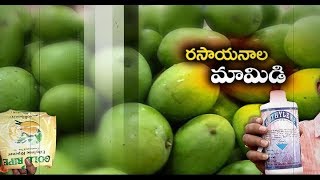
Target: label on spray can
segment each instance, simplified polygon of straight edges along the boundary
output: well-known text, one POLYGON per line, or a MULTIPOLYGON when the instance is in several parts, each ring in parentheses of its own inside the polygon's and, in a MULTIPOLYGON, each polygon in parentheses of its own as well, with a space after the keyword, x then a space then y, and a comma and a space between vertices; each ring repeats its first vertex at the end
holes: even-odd
POLYGON ((298 119, 298 109, 295 107, 290 107, 286 108, 270 108, 261 110, 261 115, 263 120, 263 125, 268 128, 268 133, 263 138, 269 141, 269 146, 264 150, 269 156, 269 158, 266 162, 266 170, 286 169, 291 168, 297 168, 302 167, 301 161, 300 148, 299 120, 298 119))

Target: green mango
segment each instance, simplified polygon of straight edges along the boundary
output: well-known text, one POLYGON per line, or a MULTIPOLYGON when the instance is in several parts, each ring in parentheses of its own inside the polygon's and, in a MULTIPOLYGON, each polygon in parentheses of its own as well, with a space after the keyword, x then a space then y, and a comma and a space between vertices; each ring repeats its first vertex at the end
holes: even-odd
POLYGON ((294 23, 293 28, 290 28, 285 38, 284 43, 284 48, 287 55, 296 64, 303 68, 320 68, 319 58, 320 54, 319 48, 320 44, 320 40, 318 37, 318 33, 320 30, 320 15, 318 16, 311 16, 305 17, 300 19, 294 23))
POLYGON ((39 99, 39 88, 37 83, 32 74, 21 68, 15 67, 2 67, 0 70, 0 100, 1 104, 0 105, 0 113, 9 110, 9 109, 16 110, 36 111, 38 109, 39 99))
POLYGON ((139 11, 139 21, 141 21, 144 28, 148 29, 152 29, 158 32, 163 36, 176 29, 183 28, 203 28, 204 20, 201 6, 197 5, 155 5, 143 5, 145 6, 140 6, 139 11))
POLYGON ((160 44, 162 40, 162 36, 160 34, 153 30, 149 29, 145 29, 141 32, 139 42, 139 53, 145 58, 149 65, 153 75, 159 72, 162 68, 162 66, 157 57, 157 52, 160 44))
POLYGON ((207 5, 205 9, 205 18, 206 22, 212 30, 216 31, 226 36, 237 37, 243 37, 248 36, 254 33, 260 26, 263 19, 263 14, 261 6, 257 5, 231 5, 233 6, 227 5, 207 5))
POLYGON ((86 53, 84 47, 82 43, 78 41, 65 41, 46 45, 41 48, 34 54, 31 62, 31 66, 32 72, 35 77, 42 87, 48 89, 58 85, 65 84, 82 84, 84 80, 84 67, 88 67, 85 63, 89 61, 84 61, 86 53))
POLYGON ((281 14, 281 10, 279 5, 261 5, 263 16, 262 21, 260 25, 259 29, 263 28, 277 24, 280 20, 281 14))
POLYGON ((74 10, 70 7, 65 6, 61 5, 49 5, 40 8, 36 11, 33 12, 34 21, 35 25, 32 31, 42 40, 46 42, 53 42, 57 41, 75 39, 80 41, 81 32, 83 31, 84 27, 84 21, 82 17, 74 10))
POLYGON ((23 29, 21 25, 20 19, 16 12, 11 8, 7 9, 6 6, 0 6, 0 40, 1 38, 0 45, 0 67, 9 66, 13 66, 17 64, 20 59, 23 55, 24 45, 24 33, 23 29))
POLYGON ((215 114, 219 115, 225 118, 230 122, 232 122, 233 116, 235 113, 239 108, 239 106, 235 103, 232 100, 222 93, 220 93, 218 98, 216 102, 212 108, 208 111, 208 113, 215 114))
POLYGON ((280 24, 278 25, 270 26, 259 30, 253 34, 252 39, 258 43, 262 46, 265 51, 266 49, 270 57, 278 63, 283 64, 293 64, 293 63, 289 58, 286 53, 284 47, 284 41, 286 37, 289 30, 293 28, 293 26, 286 24, 280 24))
POLYGON ((70 133, 81 132, 86 125, 91 125, 94 121, 96 109, 98 109, 95 107, 101 103, 100 99, 95 98, 95 90, 89 87, 81 85, 75 84, 63 84, 54 87, 46 91, 42 97, 40 104, 40 112, 46 112, 50 115, 57 117, 57 131, 64 133, 70 133))
POLYGON ((174 137, 174 144, 168 167, 169 173, 176 174, 212 174, 219 170, 228 159, 234 146, 235 140, 235 135, 232 126, 226 119, 221 116, 212 114, 204 114, 194 118, 189 121, 178 130, 174 137))
POLYGON ((219 171, 218 175, 261 175, 261 173, 259 169, 257 169, 257 168, 254 163, 253 163, 249 160, 242 160, 229 165, 225 167, 220 171, 219 171))
POLYGON ((320 15, 320 6, 318 5, 293 5, 293 6, 284 12, 281 19, 283 24, 292 24, 296 22, 298 20, 305 17, 317 15, 320 15))
POLYGON ((168 159, 171 151, 173 136, 171 128, 168 122, 160 113, 150 106, 138 103, 127 103, 114 106, 103 115, 99 129, 97 134, 98 142, 100 146, 99 150, 103 153, 102 158, 106 167, 111 167, 130 174, 153 174, 162 168, 168 159))

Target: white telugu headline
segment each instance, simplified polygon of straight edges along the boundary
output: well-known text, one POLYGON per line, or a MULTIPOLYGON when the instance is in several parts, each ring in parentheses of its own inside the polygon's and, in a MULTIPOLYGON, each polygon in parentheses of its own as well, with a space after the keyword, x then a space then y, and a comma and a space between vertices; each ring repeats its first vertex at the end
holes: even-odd
POLYGON ((250 67, 245 69, 244 72, 241 70, 228 70, 223 66, 221 66, 218 70, 212 69, 211 82, 216 84, 217 83, 231 83, 235 81, 235 80, 240 81, 244 80, 243 81, 248 84, 251 83, 265 83, 268 81, 273 84, 279 83, 280 84, 284 82, 285 82, 286 78, 285 74, 284 74, 282 66, 278 65, 274 65, 272 68, 271 72, 269 73, 265 70, 260 70, 260 71, 255 68, 250 67))

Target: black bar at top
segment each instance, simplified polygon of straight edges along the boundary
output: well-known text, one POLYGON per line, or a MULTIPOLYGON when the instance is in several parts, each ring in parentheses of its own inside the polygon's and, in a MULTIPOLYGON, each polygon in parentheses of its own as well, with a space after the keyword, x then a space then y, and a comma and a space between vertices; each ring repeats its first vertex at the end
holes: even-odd
POLYGON ((171 5, 182 5, 195 4, 200 5, 213 4, 236 5, 242 4, 247 5, 269 4, 270 5, 286 5, 309 4, 319 4, 320 1, 315 2, 310 0, 183 0, 185 1, 179 0, 116 0, 112 0, 108 1, 104 0, 71 0, 67 1, 63 0, 48 0, 44 1, 38 0, 31 0, 27 1, 17 0, 12 0, 10 1, 0 2, 3 4, 27 4, 31 5, 42 4, 51 4, 74 5, 101 5, 105 4, 116 5, 138 5, 143 4, 150 5, 154 4, 165 5, 173 4, 171 5))

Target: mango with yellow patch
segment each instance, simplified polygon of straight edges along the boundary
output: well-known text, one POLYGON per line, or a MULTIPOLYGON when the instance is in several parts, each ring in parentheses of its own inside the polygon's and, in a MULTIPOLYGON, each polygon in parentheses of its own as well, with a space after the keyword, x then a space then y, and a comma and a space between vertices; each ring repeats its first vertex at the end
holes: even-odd
POLYGON ((210 82, 210 69, 205 65, 200 63, 186 62, 182 62, 171 67, 165 71, 157 78, 153 84, 149 93, 148 100, 148 104, 150 105, 159 111, 172 122, 183 122, 190 118, 200 115, 209 111, 210 109, 215 103, 219 95, 220 89, 219 85, 210 82))
POLYGON ((311 68, 309 69, 304 69, 297 72, 288 77, 285 83, 281 85, 281 89, 285 91, 288 101, 293 101, 297 103, 298 107, 299 115, 299 119, 303 120, 307 120, 314 119, 316 115, 320 112, 320 105, 319 107, 320 101, 320 68, 311 68))

